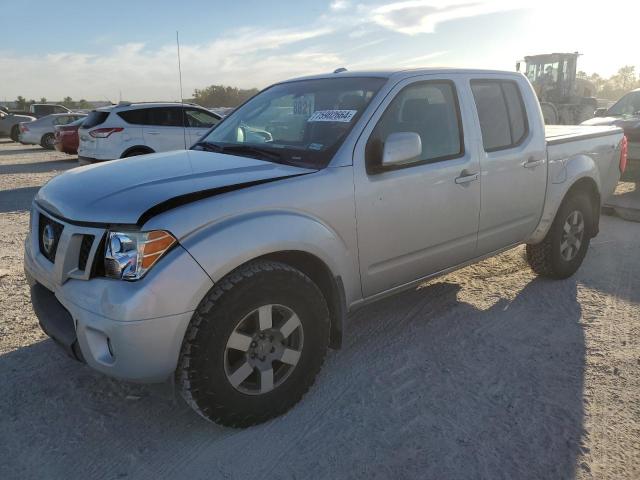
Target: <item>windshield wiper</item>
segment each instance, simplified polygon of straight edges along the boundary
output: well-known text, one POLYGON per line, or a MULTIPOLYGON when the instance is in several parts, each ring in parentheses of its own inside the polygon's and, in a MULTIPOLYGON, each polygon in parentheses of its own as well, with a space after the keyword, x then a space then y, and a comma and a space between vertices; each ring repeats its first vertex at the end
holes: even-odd
POLYGON ((192 146, 192 148, 199 147, 197 148, 202 150, 219 153, 223 152, 224 148, 220 145, 214 143, 203 141, 199 141, 192 146))
POLYGON ((241 154, 243 153, 259 157, 270 160, 277 163, 281 161, 282 157, 280 154, 269 149, 264 149, 259 147, 237 144, 239 145, 230 145, 222 147, 222 153, 236 153, 241 154))
POLYGON ((238 144, 232 145, 222 145, 212 142, 200 141, 193 145, 191 148, 218 153, 224 153, 247 154, 253 157, 256 157, 277 163, 280 163, 289 164, 282 160, 282 155, 269 149, 265 149, 258 147, 238 144))

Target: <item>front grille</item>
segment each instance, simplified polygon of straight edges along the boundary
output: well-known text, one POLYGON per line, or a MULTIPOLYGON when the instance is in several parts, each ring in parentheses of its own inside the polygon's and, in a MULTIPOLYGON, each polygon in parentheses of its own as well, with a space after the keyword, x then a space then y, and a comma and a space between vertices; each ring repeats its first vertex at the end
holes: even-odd
POLYGON ((40 213, 39 218, 39 222, 38 235, 39 247, 41 254, 51 262, 55 262, 55 259, 59 241, 63 230, 63 225, 40 213), (47 245, 45 247, 45 229, 52 234, 46 236, 47 245), (51 227, 51 230, 47 229, 47 225, 51 227))
POLYGON ((84 271, 86 268, 87 263, 91 248, 93 244, 95 236, 91 235, 83 235, 83 236, 80 248, 78 263, 78 269, 84 271))

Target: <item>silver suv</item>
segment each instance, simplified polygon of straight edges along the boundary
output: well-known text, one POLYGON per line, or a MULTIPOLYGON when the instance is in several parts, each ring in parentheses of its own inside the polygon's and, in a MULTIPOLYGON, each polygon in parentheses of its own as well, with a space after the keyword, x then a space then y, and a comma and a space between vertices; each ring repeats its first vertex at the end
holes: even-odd
POLYGON ((176 103, 121 103, 114 106, 100 108, 91 112, 79 130, 79 144, 78 155, 81 163, 89 163, 128 157, 139 155, 187 148, 200 139, 209 129, 220 121, 221 116, 197 105, 176 103))

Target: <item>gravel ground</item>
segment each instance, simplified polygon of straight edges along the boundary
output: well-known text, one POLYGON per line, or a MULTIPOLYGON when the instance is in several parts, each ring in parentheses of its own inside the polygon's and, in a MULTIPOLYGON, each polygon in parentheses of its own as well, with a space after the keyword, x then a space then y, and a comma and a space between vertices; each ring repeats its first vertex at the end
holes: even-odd
POLYGON ((293 411, 266 424, 245 430, 233 430, 206 423, 175 397, 171 385, 133 385, 109 379, 66 357, 40 330, 32 311, 22 271, 22 244, 28 227, 28 206, 37 188, 60 171, 76 166, 71 157, 0 141, 0 399, 0 479, 52 478, 76 479, 151 478, 415 478, 640 479, 640 224, 603 216, 600 236, 594 240, 583 266, 574 278, 558 282, 535 278, 523 260, 521 247, 356 312, 350 319, 343 349, 330 354, 315 387, 293 411))

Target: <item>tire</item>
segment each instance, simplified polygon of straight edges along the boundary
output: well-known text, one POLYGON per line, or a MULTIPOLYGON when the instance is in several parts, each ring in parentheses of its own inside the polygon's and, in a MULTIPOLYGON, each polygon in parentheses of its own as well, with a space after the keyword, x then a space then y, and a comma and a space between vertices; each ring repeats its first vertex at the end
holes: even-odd
POLYGON ((44 148, 48 150, 53 150, 54 148, 55 137, 52 133, 48 133, 42 136, 41 140, 40 145, 44 148))
POLYGON ((14 125, 11 129, 10 134, 10 138, 15 142, 19 142, 19 127, 18 125, 14 125))
POLYGON ((556 279, 568 278, 575 273, 582 263, 589 247, 590 240, 594 231, 594 219, 592 203, 587 195, 583 193, 576 193, 564 200, 552 224, 543 241, 538 244, 526 244, 526 258, 533 271, 540 276, 556 279), (582 235, 577 244, 571 240, 578 237, 577 233, 580 222, 575 219, 582 220, 582 235), (571 231, 571 237, 567 231, 567 225, 571 231))
POLYGON ((176 375, 176 383, 180 388, 183 397, 194 410, 206 419, 231 427, 245 427, 261 423, 286 412, 298 402, 313 384, 324 361, 329 341, 329 313, 326 301, 318 287, 303 273, 285 264, 272 261, 255 261, 241 267, 216 284, 203 299, 193 316, 184 338, 176 375), (271 311, 272 329, 261 329, 263 308, 267 319, 271 311), (240 348, 231 340, 237 338, 243 339, 240 348), (263 380, 263 374, 268 381, 271 366, 271 383, 263 380), (270 359, 279 356, 286 361, 270 359))

